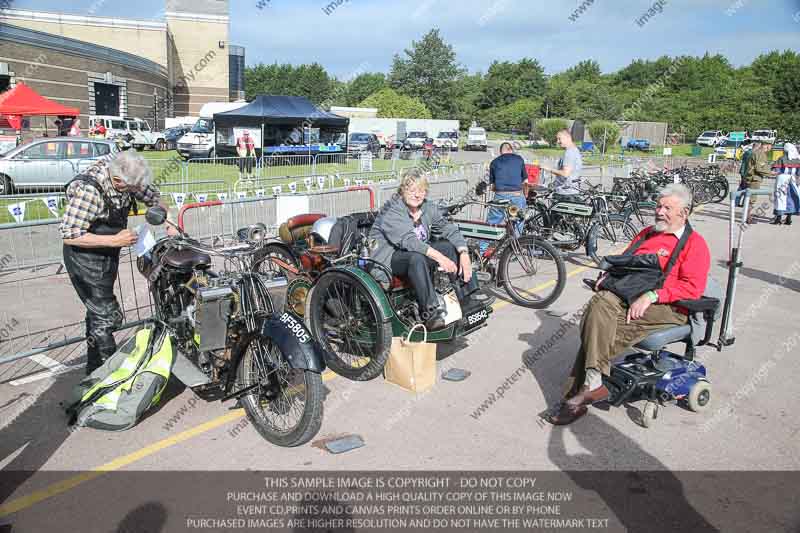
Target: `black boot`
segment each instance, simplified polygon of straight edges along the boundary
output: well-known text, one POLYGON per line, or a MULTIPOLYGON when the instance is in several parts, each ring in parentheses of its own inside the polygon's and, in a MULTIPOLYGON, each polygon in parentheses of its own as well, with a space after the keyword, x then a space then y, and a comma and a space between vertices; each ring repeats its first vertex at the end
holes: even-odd
POLYGON ((775 217, 775 219, 770 223, 773 225, 782 225, 781 216, 779 215, 775 217))
POLYGON ((785 220, 784 225, 791 225, 792 223, 792 215, 786 215, 786 219, 785 220))

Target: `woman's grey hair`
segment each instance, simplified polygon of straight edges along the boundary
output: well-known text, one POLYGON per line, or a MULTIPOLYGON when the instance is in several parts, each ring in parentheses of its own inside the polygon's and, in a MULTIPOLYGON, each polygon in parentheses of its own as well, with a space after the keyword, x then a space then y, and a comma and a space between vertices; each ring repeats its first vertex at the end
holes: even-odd
POLYGON ((128 186, 143 190, 152 184, 153 174, 152 170, 144 158, 134 152, 126 151, 118 154, 108 163, 110 177, 118 177, 124 181, 128 186))
POLYGON ((676 197, 681 201, 682 207, 689 209, 692 203, 693 197, 692 192, 683 184, 674 183, 667 185, 659 191, 658 198, 659 199, 667 197, 676 197))
POLYGON ((429 183, 427 177, 426 178, 418 168, 410 168, 403 171, 401 175, 399 188, 398 189, 398 194, 403 195, 405 191, 413 186, 417 186, 427 192, 429 188, 429 183))

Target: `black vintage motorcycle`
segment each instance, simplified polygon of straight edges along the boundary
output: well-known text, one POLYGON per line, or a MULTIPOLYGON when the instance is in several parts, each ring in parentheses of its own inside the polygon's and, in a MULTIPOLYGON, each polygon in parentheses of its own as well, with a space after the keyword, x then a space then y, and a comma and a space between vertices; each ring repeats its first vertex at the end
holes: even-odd
POLYGON ((264 234, 257 229, 240 231, 238 244, 214 250, 191 238, 169 221, 163 208, 154 206, 147 211, 146 220, 152 225, 170 224, 178 229, 179 235, 159 239, 149 252, 139 257, 137 265, 141 273, 147 277, 154 308, 155 327, 165 328, 172 338, 175 350, 172 374, 205 399, 238 400, 255 428, 265 439, 279 446, 296 446, 308 442, 320 429, 323 413, 323 389, 321 375, 325 368, 324 350, 312 337, 301 319, 289 312, 275 313, 268 288, 285 283, 285 279, 272 279, 252 271, 252 263, 264 234), (223 268, 216 273, 212 268, 212 255, 222 259, 223 268))

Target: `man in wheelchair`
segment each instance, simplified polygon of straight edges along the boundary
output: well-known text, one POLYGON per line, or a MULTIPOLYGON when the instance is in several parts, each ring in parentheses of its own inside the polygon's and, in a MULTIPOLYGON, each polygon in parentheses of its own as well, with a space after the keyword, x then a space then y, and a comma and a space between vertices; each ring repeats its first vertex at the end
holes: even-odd
POLYGON ((555 425, 567 425, 586 414, 590 404, 609 399, 609 391, 604 382, 610 374, 611 360, 632 347, 653 333, 670 327, 687 324, 689 311, 675 302, 683 300, 696 300, 703 296, 710 267, 710 253, 704 238, 692 229, 688 222, 691 193, 684 185, 670 184, 659 193, 654 225, 644 229, 633 240, 623 256, 655 254, 660 268, 665 274, 661 288, 645 292, 628 303, 616 293, 621 292, 608 273, 601 275, 593 285, 596 292, 589 303, 581 319, 581 345, 566 387, 567 393, 557 413, 549 416, 548 420, 555 425))
MULTIPOLYGON (((471 301, 485 304, 487 300, 483 295, 476 294, 478 287, 477 278, 473 276, 471 262, 466 241, 455 225, 447 220, 439 207, 426 199, 429 186, 428 180, 416 169, 409 169, 403 173, 398 191, 382 208, 378 214, 367 238, 372 245, 371 258, 376 262, 389 267, 393 275, 407 280, 415 292, 420 315, 429 330, 436 330, 445 327, 445 306, 435 289, 432 276, 433 268, 437 267, 449 274, 460 296, 462 308, 469 308, 471 301), (434 234, 438 234, 438 239, 433 239, 434 234)), ((377 277, 382 275, 381 269, 374 268, 371 272, 377 277)), ((379 280, 389 283, 393 280, 379 280)))

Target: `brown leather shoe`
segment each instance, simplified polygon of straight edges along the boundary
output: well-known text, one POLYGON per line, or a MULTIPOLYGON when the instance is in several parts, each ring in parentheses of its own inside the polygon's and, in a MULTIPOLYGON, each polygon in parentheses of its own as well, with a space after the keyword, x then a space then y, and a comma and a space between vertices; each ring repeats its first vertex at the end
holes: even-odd
POLYGON ((552 424, 559 426, 568 425, 585 415, 588 411, 588 407, 582 405, 575 409, 570 408, 566 403, 561 405, 561 409, 554 415, 550 415, 545 419, 552 424))
POLYGON ((580 406, 587 405, 608 399, 609 395, 609 392, 605 385, 601 385, 601 387, 590 391, 587 386, 581 387, 579 393, 566 402, 573 410, 580 406))

